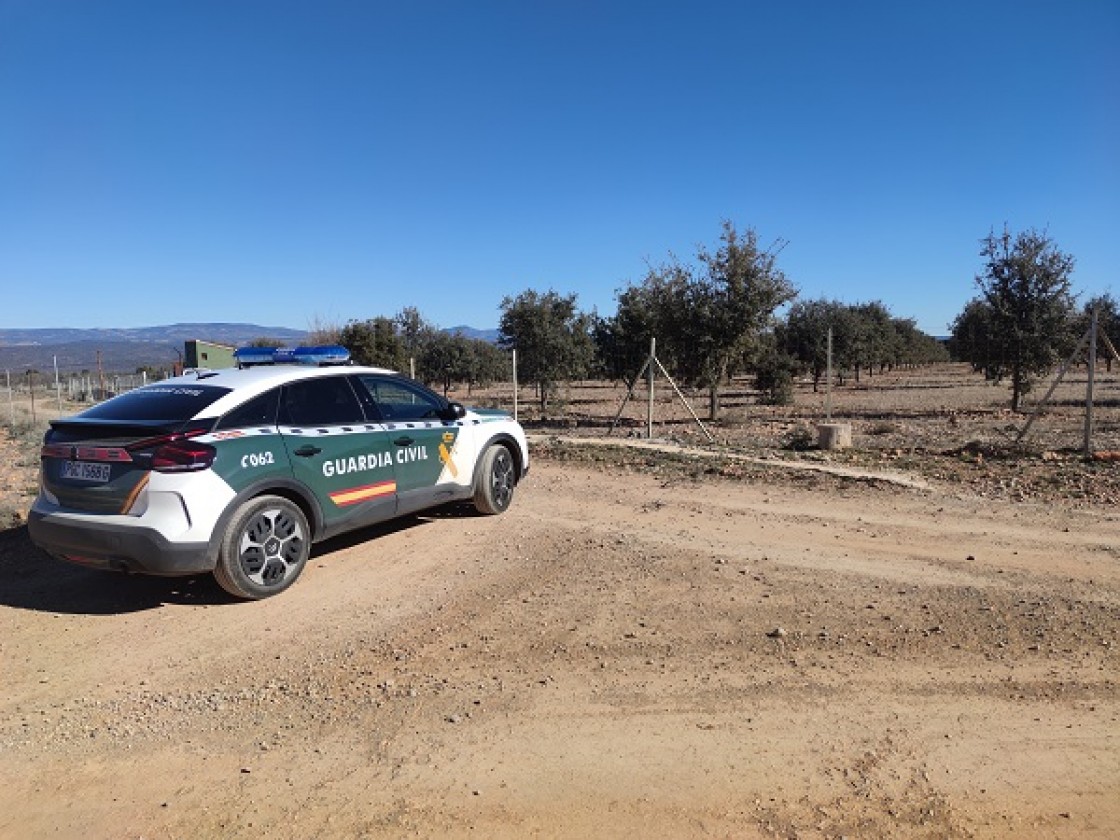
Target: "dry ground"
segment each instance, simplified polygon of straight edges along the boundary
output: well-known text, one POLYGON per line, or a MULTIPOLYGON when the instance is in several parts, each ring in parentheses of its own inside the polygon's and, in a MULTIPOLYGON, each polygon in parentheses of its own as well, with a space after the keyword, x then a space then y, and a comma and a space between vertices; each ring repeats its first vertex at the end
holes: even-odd
MULTIPOLYGON (((0 837, 930 837, 1114 837, 1120 834, 1120 742, 1117 647, 1120 642, 1120 510, 1091 493, 1065 503, 1062 493, 988 493, 1024 461, 991 462, 968 452, 944 455, 933 470, 914 470, 903 447, 864 447, 841 466, 908 476, 926 486, 783 469, 776 452, 761 462, 602 449, 537 438, 538 459, 507 515, 488 519, 449 509, 322 545, 302 582, 276 600, 233 604, 207 578, 171 580, 120 577, 56 563, 31 548, 21 527, 0 534, 0 837)), ((1058 464, 1108 488, 1120 466, 1058 464)), ((838 464, 814 455, 802 464, 828 471, 838 464)), ((1029 472, 1055 464, 1031 458, 1029 472)))

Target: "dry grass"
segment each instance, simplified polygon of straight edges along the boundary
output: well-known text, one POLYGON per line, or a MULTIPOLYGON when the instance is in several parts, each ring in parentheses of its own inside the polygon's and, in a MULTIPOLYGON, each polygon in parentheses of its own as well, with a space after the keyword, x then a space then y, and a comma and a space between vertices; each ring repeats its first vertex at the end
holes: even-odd
POLYGON ((0 528, 21 525, 37 490, 39 458, 39 448, 50 418, 58 414, 44 415, 37 406, 33 417, 29 401, 12 401, 4 406, 3 421, 0 425, 0 528))

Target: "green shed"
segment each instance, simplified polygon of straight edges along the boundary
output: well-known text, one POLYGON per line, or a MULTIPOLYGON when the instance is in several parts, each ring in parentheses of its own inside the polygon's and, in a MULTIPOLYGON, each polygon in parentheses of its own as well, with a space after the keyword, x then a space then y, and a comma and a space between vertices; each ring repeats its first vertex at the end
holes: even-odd
POLYGON ((185 344, 184 363, 185 368, 204 368, 215 369, 236 367, 234 356, 235 347, 201 340, 187 340, 185 344))

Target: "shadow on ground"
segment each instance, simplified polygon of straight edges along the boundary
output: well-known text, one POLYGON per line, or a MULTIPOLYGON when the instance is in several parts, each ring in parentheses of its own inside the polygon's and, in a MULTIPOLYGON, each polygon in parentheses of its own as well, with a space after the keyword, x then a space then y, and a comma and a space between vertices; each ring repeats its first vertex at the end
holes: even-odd
MULTIPOLYGON (((143 611, 171 604, 206 606, 225 605, 234 606, 243 602, 229 595, 207 574, 184 577, 162 577, 126 574, 87 568, 55 559, 31 544, 26 525, 0 531, 0 605, 20 609, 65 614, 108 615, 143 611)), ((411 516, 344 534, 313 546, 311 561, 323 560, 338 552, 440 519, 475 516, 469 508, 449 505, 417 516, 411 516)))
POLYGON ((131 575, 86 568, 55 559, 31 544, 26 526, 0 531, 0 605, 23 609, 68 614, 104 615, 136 612, 171 604, 217 605, 235 602, 207 575, 171 578, 131 575))

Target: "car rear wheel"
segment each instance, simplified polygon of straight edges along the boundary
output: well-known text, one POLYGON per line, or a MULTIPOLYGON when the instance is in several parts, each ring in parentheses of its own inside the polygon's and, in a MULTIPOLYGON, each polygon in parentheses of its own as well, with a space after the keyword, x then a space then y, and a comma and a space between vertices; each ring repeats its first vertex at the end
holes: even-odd
POLYGON ((310 550, 309 526, 302 510, 290 500, 277 496, 261 496, 246 502, 237 510, 223 539, 214 575, 218 583, 229 593, 240 598, 258 600, 280 593, 294 583, 306 564, 310 550))
POLYGON ((499 514, 504 512, 512 502, 516 481, 515 466, 509 450, 504 445, 496 444, 487 449, 480 460, 473 499, 474 507, 483 514, 499 514))

